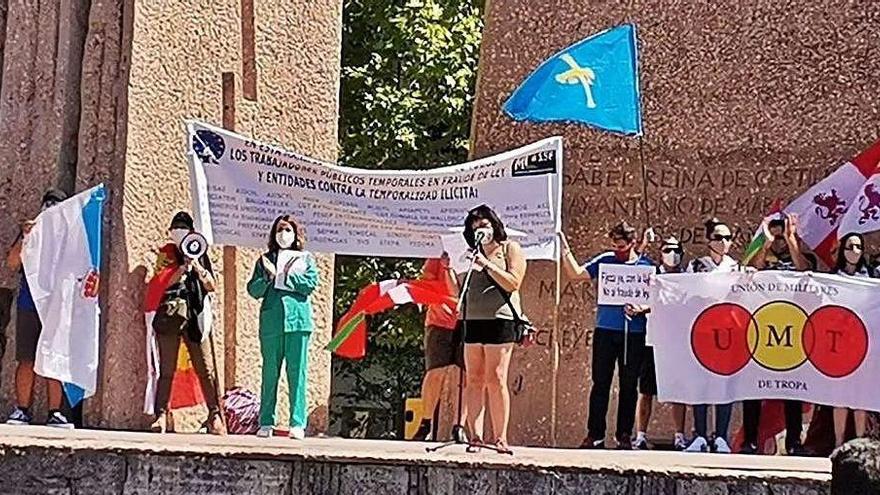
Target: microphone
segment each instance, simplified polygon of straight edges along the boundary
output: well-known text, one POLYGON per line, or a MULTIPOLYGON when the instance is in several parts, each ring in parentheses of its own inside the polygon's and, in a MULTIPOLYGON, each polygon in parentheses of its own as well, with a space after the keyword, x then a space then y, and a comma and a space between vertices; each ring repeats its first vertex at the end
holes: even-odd
POLYGON ((474 230, 475 243, 479 246, 481 245, 486 241, 492 239, 493 231, 491 227, 481 227, 474 230))

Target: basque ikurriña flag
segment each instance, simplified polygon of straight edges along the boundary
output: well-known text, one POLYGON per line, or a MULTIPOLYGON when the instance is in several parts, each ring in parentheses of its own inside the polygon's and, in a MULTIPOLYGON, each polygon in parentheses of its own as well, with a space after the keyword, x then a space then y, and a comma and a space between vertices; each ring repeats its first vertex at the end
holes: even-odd
POLYGON ((642 127, 638 74, 638 55, 636 29, 634 24, 625 24, 601 32, 576 43, 555 54, 543 63, 517 88, 504 105, 504 111, 516 120, 536 122, 570 122, 586 124, 601 129, 629 135, 642 135, 642 127))
POLYGON ((98 294, 102 231, 102 214, 106 192, 102 184, 78 194, 40 213, 31 231, 24 237, 22 256, 23 268, 42 326, 37 348, 34 370, 39 375, 62 382, 69 404, 74 405, 95 394, 99 361, 98 350, 99 307, 98 294))

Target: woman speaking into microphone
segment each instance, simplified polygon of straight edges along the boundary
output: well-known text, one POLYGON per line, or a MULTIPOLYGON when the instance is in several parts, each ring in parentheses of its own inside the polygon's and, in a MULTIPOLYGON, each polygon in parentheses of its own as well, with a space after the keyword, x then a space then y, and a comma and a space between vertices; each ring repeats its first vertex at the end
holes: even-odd
POLYGON ((465 402, 467 409, 466 422, 474 444, 487 444, 483 440, 483 426, 484 408, 488 406, 495 441, 487 443, 493 445, 501 452, 509 453, 507 438, 510 408, 510 398, 507 381, 513 345, 517 340, 516 322, 522 315, 519 292, 526 270, 526 262, 519 243, 508 240, 503 224, 494 211, 485 204, 469 211, 464 223, 464 236, 467 243, 474 251, 474 269, 468 286, 461 289, 466 291, 459 318, 463 327, 466 375, 465 402))

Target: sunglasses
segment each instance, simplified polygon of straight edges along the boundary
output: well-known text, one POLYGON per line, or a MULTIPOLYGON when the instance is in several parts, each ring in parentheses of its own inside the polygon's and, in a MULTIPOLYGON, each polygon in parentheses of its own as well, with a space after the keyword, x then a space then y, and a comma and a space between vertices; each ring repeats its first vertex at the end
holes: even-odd
POLYGON ((732 239, 732 235, 713 235, 710 240, 717 241, 731 241, 732 239))
POLYGON ((679 253, 679 254, 683 252, 682 250, 675 248, 665 248, 660 251, 665 254, 674 253, 679 253))
POLYGON ((845 246, 845 250, 850 251, 862 251, 862 246, 860 245, 851 245, 846 247, 845 246))

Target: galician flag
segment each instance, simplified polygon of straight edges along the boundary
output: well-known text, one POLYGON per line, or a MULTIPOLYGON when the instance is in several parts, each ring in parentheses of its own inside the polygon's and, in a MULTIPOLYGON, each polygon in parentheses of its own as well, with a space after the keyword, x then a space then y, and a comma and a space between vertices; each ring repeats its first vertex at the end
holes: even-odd
POLYGON ((30 233, 24 237, 22 256, 23 267, 42 325, 42 331, 39 338, 34 369, 38 375, 60 381, 70 404, 74 405, 95 394, 99 359, 98 352, 99 346, 98 335, 100 310, 98 296, 102 230, 102 213, 106 192, 102 184, 78 194, 40 213, 30 233))
MULTIPOLYGON (((837 242, 837 234, 846 213, 853 205, 858 203, 858 198, 875 172, 880 161, 880 140, 869 148, 841 166, 835 171, 789 204, 783 211, 798 215, 798 233, 803 240, 829 267, 834 265, 834 255, 833 250, 837 242)), ((850 228, 851 223, 847 223, 846 228, 850 228)))
POLYGON ((458 300, 445 294, 445 287, 443 281, 427 280, 387 280, 370 284, 362 288, 351 307, 338 321, 334 336, 326 348, 341 357, 352 359, 364 358, 366 351, 367 333, 366 316, 382 312, 402 304, 413 303, 423 305, 445 305, 452 309, 456 307, 458 300))
POLYGON ((514 92, 504 105, 504 111, 516 120, 536 122, 570 122, 586 124, 601 129, 631 135, 640 135, 642 131, 638 77, 638 55, 636 29, 634 24, 625 24, 595 34, 564 49, 543 62, 514 92))

